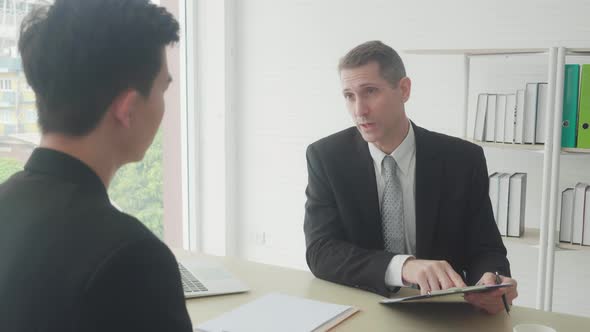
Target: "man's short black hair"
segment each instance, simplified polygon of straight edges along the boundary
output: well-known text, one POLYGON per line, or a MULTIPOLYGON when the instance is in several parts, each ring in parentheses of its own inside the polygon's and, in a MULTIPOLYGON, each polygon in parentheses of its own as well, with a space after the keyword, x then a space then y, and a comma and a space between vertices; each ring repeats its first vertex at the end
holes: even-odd
POLYGON ((127 89, 134 89, 144 96, 149 96, 154 79, 162 66, 162 51, 165 46, 178 41, 179 24, 173 16, 163 8, 152 4, 147 0, 56 0, 53 5, 36 8, 23 20, 20 31, 19 49, 28 83, 36 93, 39 124, 43 133, 56 132, 74 136, 86 135, 97 126, 111 103, 119 94, 127 89))

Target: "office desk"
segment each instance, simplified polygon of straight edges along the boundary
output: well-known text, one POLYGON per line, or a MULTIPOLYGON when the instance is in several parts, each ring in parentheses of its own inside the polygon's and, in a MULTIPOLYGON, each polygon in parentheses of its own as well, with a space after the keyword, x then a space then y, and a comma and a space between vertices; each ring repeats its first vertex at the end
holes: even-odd
MULTIPOLYGON (((590 331, 590 318, 554 313, 550 313, 522 307, 513 306, 509 317, 505 312, 492 316, 476 311, 468 303, 438 304, 425 303, 413 304, 408 303, 393 307, 381 305, 377 302, 381 299, 379 295, 317 279, 309 272, 245 261, 234 258, 198 255, 203 258, 214 260, 221 263, 231 272, 248 284, 251 289, 248 293, 201 298, 187 300, 187 307, 194 326, 270 292, 277 292, 322 301, 355 306, 362 310, 333 329, 337 332, 356 331, 475 331, 511 331, 514 325, 522 323, 538 323, 553 327, 559 332, 572 331, 590 331)), ((185 252, 176 251, 177 257, 191 255, 185 252)), ((401 290, 400 295, 409 295, 412 290, 401 290)))

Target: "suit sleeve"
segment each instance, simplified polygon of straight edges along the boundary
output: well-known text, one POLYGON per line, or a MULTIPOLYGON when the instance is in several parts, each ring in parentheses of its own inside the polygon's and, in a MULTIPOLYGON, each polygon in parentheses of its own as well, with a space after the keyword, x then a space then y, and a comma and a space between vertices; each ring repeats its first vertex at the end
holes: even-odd
POLYGON ((112 256, 103 263, 88 285, 82 303, 79 331, 163 331, 186 332, 192 331, 191 322, 187 312, 176 261, 170 250, 160 241, 154 238, 141 240, 117 250, 112 256))
POLYGON ((498 272, 503 275, 510 276, 510 269, 508 260, 506 256, 507 252, 494 219, 489 194, 489 180, 485 157, 482 149, 478 148, 476 162, 471 178, 469 202, 469 219, 468 245, 467 278, 468 284, 476 284, 485 272, 498 272))
POLYGON ((387 297, 390 292, 385 283, 385 276, 386 270, 393 256, 391 253, 361 248, 351 243, 341 219, 333 191, 319 156, 312 144, 307 150, 308 184, 306 191, 307 200, 305 206, 304 230, 306 241, 306 260, 311 271, 316 277, 330 281, 370 291, 387 297))

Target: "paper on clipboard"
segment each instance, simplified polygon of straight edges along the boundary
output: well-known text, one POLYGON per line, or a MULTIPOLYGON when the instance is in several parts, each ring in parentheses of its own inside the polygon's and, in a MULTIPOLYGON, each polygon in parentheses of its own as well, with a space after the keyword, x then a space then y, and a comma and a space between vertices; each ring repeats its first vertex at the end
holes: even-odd
POLYGON ((395 298, 381 300, 380 303, 383 304, 409 303, 424 302, 464 302, 463 294, 471 293, 484 292, 499 288, 510 287, 514 285, 506 282, 501 284, 491 285, 483 285, 471 286, 460 288, 451 288, 444 290, 434 291, 429 294, 421 295, 417 295, 395 298))

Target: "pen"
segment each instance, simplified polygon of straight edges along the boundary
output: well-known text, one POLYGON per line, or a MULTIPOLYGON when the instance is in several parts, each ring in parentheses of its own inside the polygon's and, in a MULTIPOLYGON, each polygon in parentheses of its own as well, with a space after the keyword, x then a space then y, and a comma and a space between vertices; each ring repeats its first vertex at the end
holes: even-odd
MULTIPOLYGON (((502 300, 506 311, 509 316, 509 313, 510 309, 506 299, 506 295, 504 294, 502 294, 502 300)), ((500 284, 501 283, 501 279, 497 271, 495 273, 496 280, 496 284, 500 284)))

